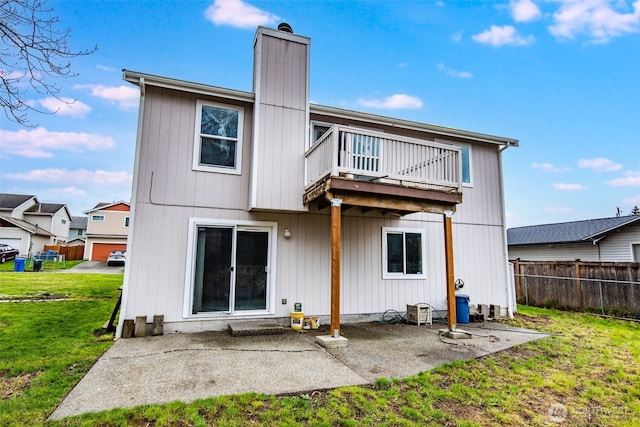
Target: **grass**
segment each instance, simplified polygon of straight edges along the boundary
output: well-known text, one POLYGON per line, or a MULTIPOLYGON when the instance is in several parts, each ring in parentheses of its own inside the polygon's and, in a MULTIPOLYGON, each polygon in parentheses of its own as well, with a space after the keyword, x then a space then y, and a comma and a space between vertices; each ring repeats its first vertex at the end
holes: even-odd
POLYGON ((478 359, 454 362, 415 376, 401 379, 380 378, 369 387, 344 387, 328 391, 317 391, 285 396, 247 394, 199 400, 189 404, 179 402, 87 414, 55 422, 44 421, 65 395, 111 343, 92 334, 108 317, 117 297, 122 275, 89 275, 0 273, 0 295, 25 296, 40 288, 52 293, 70 295, 66 302, 28 302, 0 304, 0 417, 0 425, 105 426, 117 425, 138 426, 237 426, 250 425, 283 426, 311 425, 318 426, 404 425, 463 426, 503 425, 508 426, 554 426, 553 419, 563 421, 562 425, 596 425, 619 426, 633 425, 640 416, 640 325, 636 323, 545 309, 522 307, 516 319, 504 323, 549 332, 552 336, 478 359), (3 389, 13 390, 7 396, 3 389))
MULTIPOLYGON (((62 261, 43 261, 42 269, 47 271, 51 270, 56 271, 54 270, 68 269, 85 261, 81 260, 67 261, 60 262, 62 261)), ((10 260, 0 265, 0 272, 13 272, 15 267, 15 260, 10 260)), ((31 272, 33 268, 32 258, 26 258, 25 272, 31 272)))

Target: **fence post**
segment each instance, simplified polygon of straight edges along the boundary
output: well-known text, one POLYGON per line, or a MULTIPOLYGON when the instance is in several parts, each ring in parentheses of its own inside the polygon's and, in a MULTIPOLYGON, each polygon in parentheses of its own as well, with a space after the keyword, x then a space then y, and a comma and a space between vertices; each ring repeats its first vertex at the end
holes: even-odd
POLYGON ((580 277, 580 260, 576 258, 575 262, 575 266, 576 288, 578 301, 578 305, 581 310, 584 310, 583 299, 583 295, 580 277))
POLYGON ((527 281, 525 276, 522 276, 521 275, 524 286, 525 296, 525 305, 529 306, 528 290, 527 281))
POLYGON ((516 258, 514 262, 514 277, 515 279, 516 297, 519 293, 521 296, 522 292, 521 282, 520 275, 520 258, 516 258))
POLYGON ((599 293, 601 309, 601 314, 605 315, 604 304, 602 287, 602 282, 600 281, 598 282, 599 286, 599 293))

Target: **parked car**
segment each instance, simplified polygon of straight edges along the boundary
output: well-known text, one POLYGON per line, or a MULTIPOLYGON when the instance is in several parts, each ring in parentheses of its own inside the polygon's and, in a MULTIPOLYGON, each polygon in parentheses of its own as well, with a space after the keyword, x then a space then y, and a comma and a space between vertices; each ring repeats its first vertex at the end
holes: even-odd
POLYGON ((7 261, 5 260, 15 259, 19 254, 19 250, 16 249, 8 245, 4 244, 0 244, 0 263, 4 263, 7 261))
POLYGON ((122 250, 116 250, 111 252, 107 260, 107 266, 121 265, 125 266, 126 252, 122 250))

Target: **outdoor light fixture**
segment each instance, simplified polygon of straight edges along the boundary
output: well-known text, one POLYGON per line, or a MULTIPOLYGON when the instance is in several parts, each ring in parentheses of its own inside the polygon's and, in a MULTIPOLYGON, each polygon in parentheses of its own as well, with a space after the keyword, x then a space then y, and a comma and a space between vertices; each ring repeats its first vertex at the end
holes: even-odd
POLYGON ((291 231, 287 228, 285 228, 283 234, 284 237, 286 238, 290 238, 291 236, 291 231))

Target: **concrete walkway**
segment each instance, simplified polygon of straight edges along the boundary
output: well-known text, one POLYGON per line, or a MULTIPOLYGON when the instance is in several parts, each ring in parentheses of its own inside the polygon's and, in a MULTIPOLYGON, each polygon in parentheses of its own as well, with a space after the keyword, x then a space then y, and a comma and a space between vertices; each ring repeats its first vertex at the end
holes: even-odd
POLYGON ((422 325, 362 323, 342 326, 342 335, 350 340, 348 347, 328 350, 315 344, 315 335, 327 334, 322 329, 300 333, 289 330, 280 335, 231 337, 227 332, 209 332, 193 334, 172 334, 155 337, 120 339, 105 353, 52 414, 51 419, 116 408, 175 401, 191 402, 196 399, 249 392, 272 394, 300 393, 343 386, 368 384, 380 377, 393 378, 410 376, 454 360, 476 358, 546 336, 529 331, 507 327, 498 323, 471 324, 465 329, 474 334, 473 339, 458 340, 440 339, 438 330, 444 325, 422 325))

